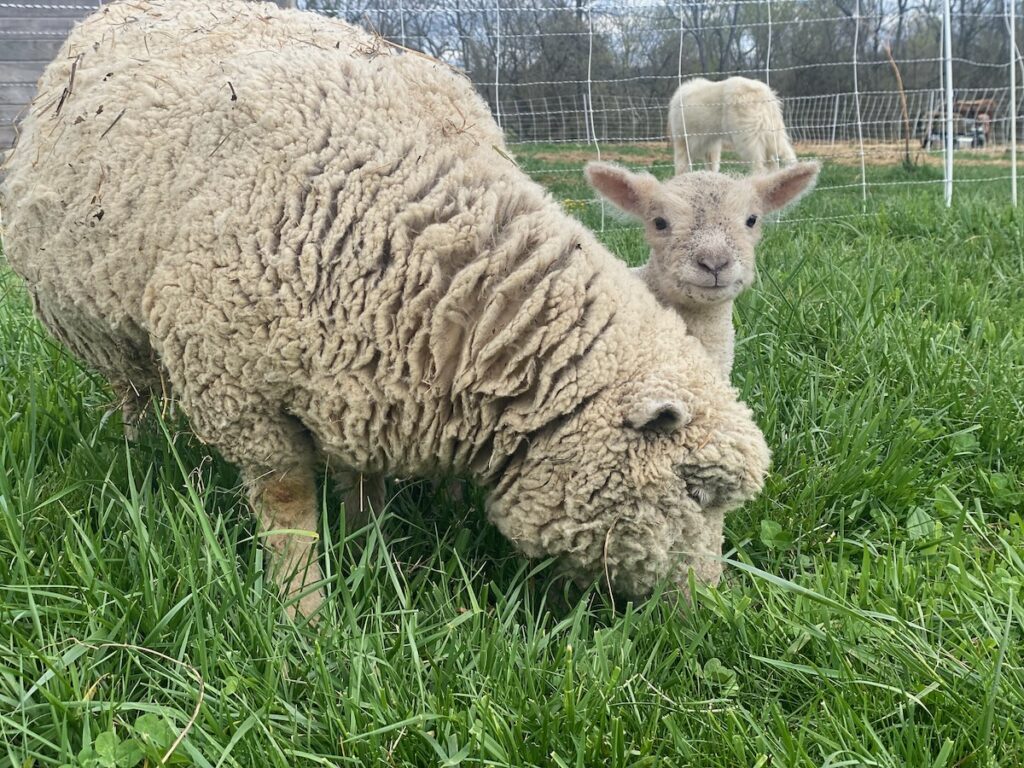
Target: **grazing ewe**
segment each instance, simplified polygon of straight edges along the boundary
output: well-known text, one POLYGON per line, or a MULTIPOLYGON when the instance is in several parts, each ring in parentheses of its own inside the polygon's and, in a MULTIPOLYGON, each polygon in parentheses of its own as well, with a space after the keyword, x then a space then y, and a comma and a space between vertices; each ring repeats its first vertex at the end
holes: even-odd
POLYGON ((490 489, 487 516, 527 557, 555 556, 581 582, 603 577, 621 595, 643 596, 662 578, 718 581, 724 513, 759 493, 770 457, 762 434, 696 340, 610 252, 510 161, 500 131, 468 79, 429 57, 397 49, 357 28, 315 14, 232 0, 110 3, 77 26, 45 74, 11 161, 6 186, 9 262, 25 280, 46 328, 126 395, 157 390, 163 372, 196 434, 240 467, 292 603, 307 615, 320 605, 315 468, 325 460, 350 472, 411 477, 464 473, 490 489))
POLYGON ((705 160, 712 171, 718 172, 723 144, 727 144, 756 172, 797 161, 786 132, 779 98, 767 85, 759 81, 741 77, 731 77, 721 81, 714 82, 701 78, 691 79, 680 85, 670 101, 668 113, 669 132, 674 148, 676 174, 693 170, 695 164, 705 160))
POLYGON ((727 380, 730 376, 734 355, 733 300, 753 283, 756 274, 755 249, 761 235, 764 216, 793 203, 812 188, 820 171, 817 162, 805 162, 761 176, 735 178, 707 171, 679 175, 663 183, 648 173, 634 173, 613 164, 592 162, 584 170, 591 185, 614 205, 643 222, 651 253, 648 264, 635 269, 659 300, 682 316, 690 333, 700 340, 727 380))

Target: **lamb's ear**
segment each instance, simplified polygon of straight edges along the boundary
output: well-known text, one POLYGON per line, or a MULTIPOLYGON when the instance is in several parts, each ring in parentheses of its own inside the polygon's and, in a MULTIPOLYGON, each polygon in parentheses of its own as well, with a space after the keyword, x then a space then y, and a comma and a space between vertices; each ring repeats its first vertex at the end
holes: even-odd
POLYGON ((799 163, 752 179, 766 213, 779 210, 791 204, 812 189, 818 177, 820 164, 812 161, 799 163))
POLYGON ((625 212, 640 217, 644 215, 648 200, 659 184, 655 177, 646 173, 634 173, 617 165, 601 162, 589 162, 585 168, 585 176, 592 187, 609 201, 625 212))
POLYGON ((691 414, 683 402, 676 400, 661 400, 647 399, 636 403, 626 412, 625 422, 627 426, 639 431, 670 433, 680 429, 691 421, 691 414))

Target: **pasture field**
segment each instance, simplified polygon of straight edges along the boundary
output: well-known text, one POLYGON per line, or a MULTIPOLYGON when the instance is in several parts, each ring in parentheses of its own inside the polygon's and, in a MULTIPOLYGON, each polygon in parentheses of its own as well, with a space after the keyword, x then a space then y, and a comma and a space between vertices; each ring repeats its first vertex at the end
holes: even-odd
MULTIPOLYGON (((938 184, 874 186, 863 216, 857 166, 830 163, 816 192, 764 238, 759 286, 739 301, 735 383, 752 406, 774 452, 774 470, 761 497, 727 518, 727 575, 719 589, 699 591, 693 611, 665 600, 613 605, 597 588, 579 596, 555 578, 550 563, 523 561, 484 519, 481 492, 472 488, 461 502, 423 483, 405 483, 370 530, 342 533, 336 499, 324 492, 330 599, 317 627, 284 622, 233 470, 194 439, 172 412, 153 419, 138 445, 127 445, 110 391, 40 331, 20 282, 0 264, 0 766, 156 766, 170 750, 169 766, 534 766, 548 768, 651 766, 917 766, 939 768, 1024 765, 1024 211, 1009 208, 1007 180, 958 184, 954 209, 944 209, 938 184)), ((586 146, 517 147, 519 163, 592 227, 602 224, 580 174, 586 146)), ((646 253, 639 230, 607 217, 603 240, 634 263, 646 253)), ((869 164, 872 182, 933 181, 942 173, 934 166, 869 164)), ((660 165, 670 162, 667 147, 603 146, 604 156, 660 165)), ((956 168, 965 180, 1007 175, 999 159, 956 168)))

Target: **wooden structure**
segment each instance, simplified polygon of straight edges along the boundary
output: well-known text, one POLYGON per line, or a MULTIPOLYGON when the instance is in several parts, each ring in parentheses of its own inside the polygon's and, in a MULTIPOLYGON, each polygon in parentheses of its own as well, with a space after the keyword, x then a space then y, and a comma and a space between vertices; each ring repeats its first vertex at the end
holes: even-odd
MULTIPOLYGON (((102 0, 0 0, 0 156, 11 146, 16 135, 15 122, 35 94, 37 81, 47 63, 53 59, 74 24, 102 5, 102 0)), ((280 0, 279 5, 294 7, 294 0, 280 0)))
POLYGON ((53 59, 74 23, 98 7, 98 2, 63 0, 27 0, 16 2, 0 0, 0 153, 10 148, 15 136, 14 122, 34 95, 37 81, 47 63, 53 59))

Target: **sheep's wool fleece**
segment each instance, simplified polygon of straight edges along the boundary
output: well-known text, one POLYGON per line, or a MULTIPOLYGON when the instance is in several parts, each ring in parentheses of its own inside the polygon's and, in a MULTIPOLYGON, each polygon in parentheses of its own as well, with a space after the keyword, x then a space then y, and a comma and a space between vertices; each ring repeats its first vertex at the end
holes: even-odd
POLYGON ((711 582, 718 577, 723 513, 759 492, 769 459, 762 434, 674 313, 661 308, 640 281, 516 167, 487 108, 466 79, 440 62, 400 49, 344 23, 264 3, 135 0, 107 5, 77 27, 43 77, 11 159, 3 192, 9 262, 25 279, 42 322, 121 393, 158 391, 165 376, 197 434, 250 475, 328 460, 356 470, 412 477, 462 471, 491 486, 488 517, 529 556, 558 555, 579 576, 607 575, 624 594, 641 594, 683 562, 711 582), (638 428, 663 403, 675 403, 676 429, 638 428))

